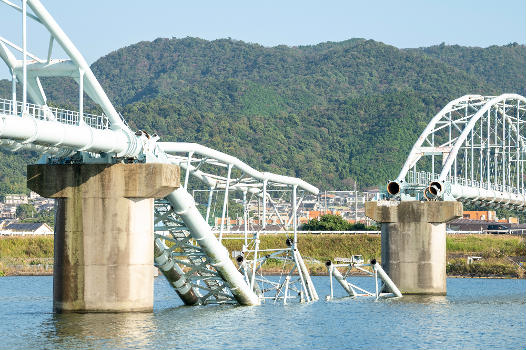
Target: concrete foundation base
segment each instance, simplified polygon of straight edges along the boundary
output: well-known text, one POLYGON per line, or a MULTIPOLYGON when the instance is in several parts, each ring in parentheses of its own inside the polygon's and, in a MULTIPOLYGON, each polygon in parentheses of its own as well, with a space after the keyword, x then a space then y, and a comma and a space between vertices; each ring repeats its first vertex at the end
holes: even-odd
POLYGON ((413 201, 399 202, 384 202, 366 202, 366 215, 381 224, 381 254, 382 266, 403 294, 446 295, 446 222, 462 216, 462 204, 458 202, 442 202, 438 201, 428 202, 413 201))
POLYGON ((179 186, 179 170, 177 166, 162 164, 88 164, 84 165, 28 165, 28 187, 44 197, 57 198, 55 222, 53 307, 55 312, 115 312, 152 311, 153 307, 153 198, 163 198, 179 186))

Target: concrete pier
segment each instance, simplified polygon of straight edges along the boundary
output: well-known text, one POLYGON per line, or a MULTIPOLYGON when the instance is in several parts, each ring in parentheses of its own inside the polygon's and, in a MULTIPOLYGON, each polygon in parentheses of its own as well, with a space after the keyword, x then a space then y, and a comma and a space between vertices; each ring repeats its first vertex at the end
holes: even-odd
POLYGON ((179 167, 165 164, 86 164, 82 165, 29 165, 27 171, 27 186, 42 196, 57 199, 55 222, 53 306, 55 312, 120 312, 153 311, 153 214, 154 198, 164 197, 180 186, 179 167))
POLYGON ((382 267, 400 290, 404 294, 446 295, 446 222, 462 216, 462 203, 454 201, 431 201, 427 202, 413 201, 396 202, 387 201, 383 202, 366 202, 366 216, 381 224, 381 253, 382 267))

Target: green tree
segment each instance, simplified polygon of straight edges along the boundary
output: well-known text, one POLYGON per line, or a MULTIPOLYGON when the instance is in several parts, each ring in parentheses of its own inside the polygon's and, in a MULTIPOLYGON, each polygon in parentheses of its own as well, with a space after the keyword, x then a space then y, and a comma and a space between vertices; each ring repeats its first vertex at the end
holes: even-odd
POLYGON ((52 210, 46 211, 41 211, 36 214, 35 217, 29 217, 22 220, 21 221, 25 223, 45 223, 49 225, 52 229, 54 226, 54 221, 55 211, 53 208, 52 210))
POLYGON ((317 231, 345 231, 350 230, 351 224, 338 215, 327 214, 317 218, 311 219, 301 227, 302 230, 317 231))
POLYGON ((16 212, 16 217, 22 220, 29 218, 34 218, 36 214, 36 212, 35 207, 31 204, 21 204, 17 207, 16 212))

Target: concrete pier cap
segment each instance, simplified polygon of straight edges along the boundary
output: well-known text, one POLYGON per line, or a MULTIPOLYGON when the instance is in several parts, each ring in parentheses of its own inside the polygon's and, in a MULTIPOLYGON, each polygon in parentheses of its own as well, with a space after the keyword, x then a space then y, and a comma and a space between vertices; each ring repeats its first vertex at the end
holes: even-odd
POLYGON ((366 216, 381 224, 381 252, 382 266, 403 294, 446 295, 446 222, 462 216, 463 208, 462 203, 455 201, 377 201, 367 202, 365 206, 366 216))
POLYGON ((154 198, 163 198, 180 186, 180 172, 178 166, 166 164, 73 164, 69 165, 29 165, 27 169, 27 187, 43 196, 56 199, 54 256, 53 308, 55 312, 148 312, 153 310, 153 286, 154 198))

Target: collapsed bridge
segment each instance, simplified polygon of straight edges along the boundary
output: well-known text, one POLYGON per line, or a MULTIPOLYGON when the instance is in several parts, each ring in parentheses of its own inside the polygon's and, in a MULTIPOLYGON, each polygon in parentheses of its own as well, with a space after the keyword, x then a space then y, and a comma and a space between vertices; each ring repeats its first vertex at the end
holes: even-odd
POLYGON ((258 171, 236 158, 197 144, 159 142, 159 136, 132 130, 115 109, 84 58, 39 0, 22 0, 20 6, 10 1, 0 0, 4 5, 22 14, 22 46, 0 36, 0 56, 10 69, 12 77, 12 99, 0 99, 0 146, 13 151, 30 150, 42 154, 39 164, 28 167, 28 186, 41 195, 57 199, 54 280, 54 308, 57 312, 80 311, 145 311, 153 308, 153 279, 152 266, 155 261, 185 304, 233 303, 256 305, 271 291, 274 299, 288 299, 288 290, 297 292, 301 299, 312 301, 319 299, 297 247, 297 207, 304 193, 318 194, 317 188, 299 179, 258 171), (263 229, 267 221, 266 217, 273 204, 269 190, 275 187, 290 192, 292 226, 294 233, 284 248, 262 253, 258 250, 259 234, 244 238, 242 267, 235 266, 222 243, 223 223, 218 239, 208 224, 209 212, 204 216, 187 190, 192 178, 210 189, 209 209, 214 193, 223 192, 223 220, 227 209, 229 193, 235 191, 259 198, 263 207, 263 229), (41 82, 42 77, 72 78, 78 85, 78 112, 50 107, 41 82), (259 285, 266 282, 256 275, 267 256, 283 259, 293 266, 285 283, 264 288, 259 285), (46 59, 28 51, 27 21, 35 21, 49 36, 49 45, 46 59), (99 115, 85 113, 85 94, 103 111, 99 115), (52 58, 57 45, 66 53, 67 59, 52 58), (180 168, 185 171, 184 184, 180 183, 180 168), (17 96, 17 83, 22 85, 22 97, 17 96), (299 277, 291 280, 294 270, 299 277))

